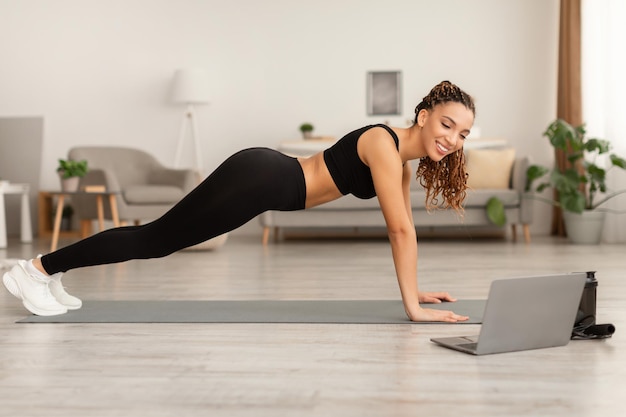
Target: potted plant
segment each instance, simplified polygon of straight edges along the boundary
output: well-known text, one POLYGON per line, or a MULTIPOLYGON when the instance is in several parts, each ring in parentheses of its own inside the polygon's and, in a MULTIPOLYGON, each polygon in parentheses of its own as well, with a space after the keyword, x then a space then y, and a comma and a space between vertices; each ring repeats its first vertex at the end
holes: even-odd
POLYGON ((79 161, 59 159, 59 164, 57 171, 61 179, 62 191, 67 192, 76 192, 78 189, 80 178, 84 177, 88 170, 88 164, 86 160, 79 161))
POLYGON ((593 138, 586 138, 584 125, 574 127, 562 119, 557 119, 549 125, 544 134, 555 149, 560 149, 564 151, 571 166, 562 172, 557 168, 549 169, 539 165, 533 165, 528 168, 526 190, 539 193, 550 186, 558 192, 558 200, 551 200, 534 195, 534 197, 559 207, 563 210, 565 224, 569 239, 575 243, 598 243, 600 240, 606 212, 621 212, 600 207, 610 199, 626 192, 626 190, 609 190, 606 185, 606 173, 616 167, 626 170, 626 160, 610 151, 611 147, 608 140, 593 138), (606 161, 607 169, 598 163, 598 156, 608 154, 606 161), (543 181, 534 187, 533 184, 537 179, 543 181))
POLYGON ((314 129, 314 127, 312 124, 308 123, 303 123, 300 127, 300 131, 302 132, 303 136, 305 139, 309 139, 312 137, 312 133, 314 129))

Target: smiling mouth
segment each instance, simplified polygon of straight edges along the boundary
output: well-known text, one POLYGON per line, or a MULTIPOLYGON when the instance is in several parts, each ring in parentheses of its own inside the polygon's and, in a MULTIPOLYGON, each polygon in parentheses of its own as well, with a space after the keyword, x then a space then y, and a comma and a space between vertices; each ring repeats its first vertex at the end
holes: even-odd
POLYGON ((438 142, 436 142, 436 146, 439 151, 445 154, 449 152, 449 149, 445 147, 438 142))

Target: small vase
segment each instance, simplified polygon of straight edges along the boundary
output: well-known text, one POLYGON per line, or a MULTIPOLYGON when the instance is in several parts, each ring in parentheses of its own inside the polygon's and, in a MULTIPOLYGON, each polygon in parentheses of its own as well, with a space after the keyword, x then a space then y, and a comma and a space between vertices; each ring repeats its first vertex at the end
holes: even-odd
POLYGON ((63 192, 77 192, 79 188, 80 178, 81 177, 72 177, 68 178, 61 178, 61 188, 63 192))

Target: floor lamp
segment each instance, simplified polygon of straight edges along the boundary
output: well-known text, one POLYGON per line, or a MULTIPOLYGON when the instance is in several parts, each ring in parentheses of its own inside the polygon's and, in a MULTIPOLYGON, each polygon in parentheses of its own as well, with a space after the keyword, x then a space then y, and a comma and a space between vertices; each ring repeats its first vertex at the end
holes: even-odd
POLYGON ((203 168, 203 164, 202 155, 198 133, 195 106, 209 104, 208 95, 208 89, 206 73, 201 69, 190 68, 177 70, 174 77, 173 96, 173 102, 186 105, 186 110, 181 122, 174 163, 175 168, 181 166, 182 153, 188 128, 191 133, 195 159, 195 169, 201 175, 203 168))
MULTIPOLYGON (((203 178, 203 164, 197 126, 197 119, 195 111, 195 106, 209 104, 209 99, 207 79, 206 73, 201 69, 195 68, 177 69, 174 79, 172 99, 175 103, 186 105, 186 110, 182 119, 175 156, 174 167, 181 167, 182 153, 188 127, 190 127, 195 156, 195 170, 197 174, 199 183, 203 178)), ((211 250, 221 246, 225 243, 228 237, 228 232, 199 244, 186 248, 186 250, 211 250)))

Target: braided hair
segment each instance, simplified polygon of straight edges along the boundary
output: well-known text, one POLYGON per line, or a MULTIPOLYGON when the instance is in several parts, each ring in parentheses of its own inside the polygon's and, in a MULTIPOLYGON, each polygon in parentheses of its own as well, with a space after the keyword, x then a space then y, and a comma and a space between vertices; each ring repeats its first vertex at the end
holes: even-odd
MULTIPOLYGON (((426 156, 420 159, 416 174, 416 178, 426 191, 426 210, 454 208, 461 216, 463 212, 462 204, 466 196, 467 182, 467 174, 465 170, 465 161, 464 152, 462 148, 437 162, 426 156)), ((463 91, 456 85, 448 81, 442 81, 429 92, 416 107, 415 123, 417 123, 418 115, 421 110, 432 110, 436 105, 451 102, 457 102, 462 104, 475 115, 475 107, 472 97, 463 91)))

